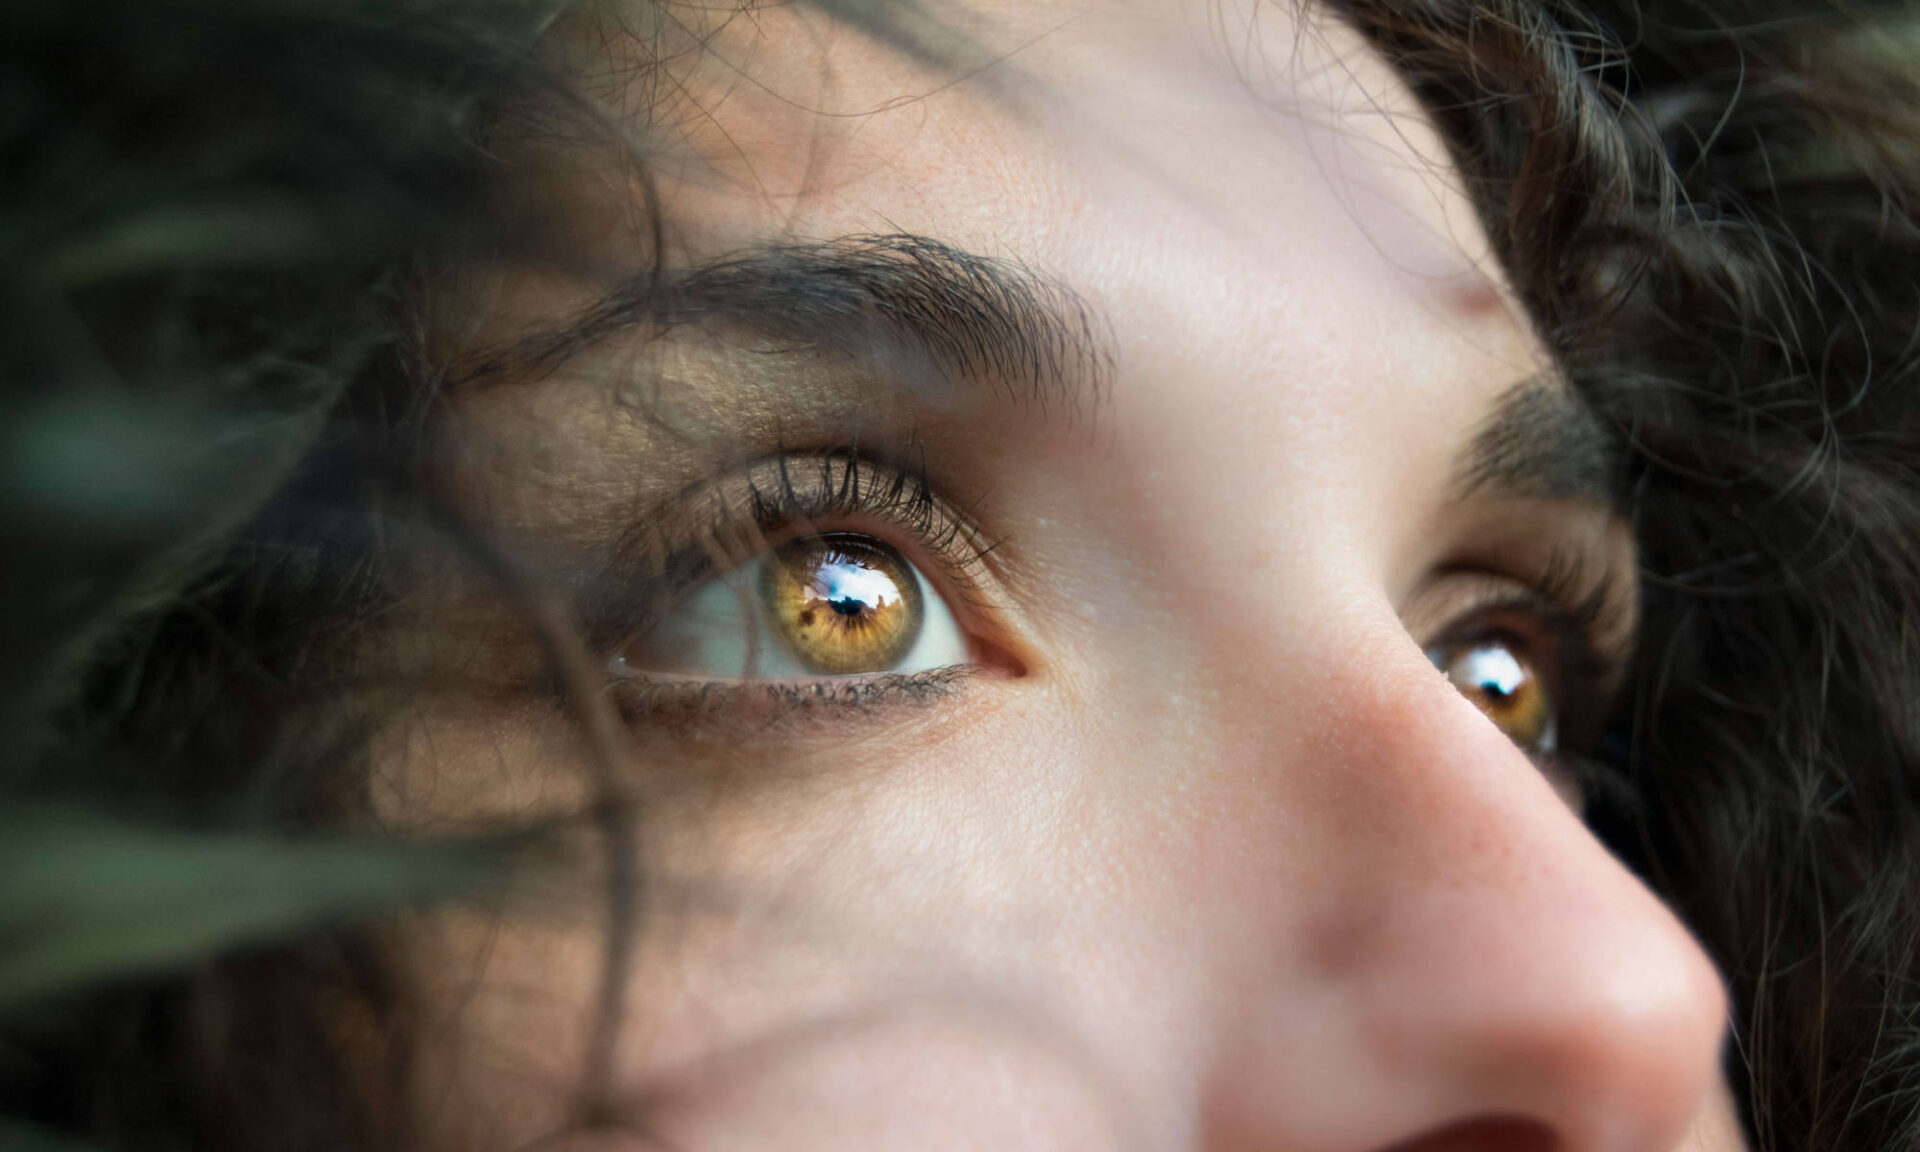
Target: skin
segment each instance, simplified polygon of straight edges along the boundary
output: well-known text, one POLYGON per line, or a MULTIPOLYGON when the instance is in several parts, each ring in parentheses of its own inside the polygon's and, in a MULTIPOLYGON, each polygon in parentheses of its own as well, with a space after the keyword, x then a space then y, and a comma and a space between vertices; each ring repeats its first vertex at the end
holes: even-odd
MULTIPOLYGON (((1327 18, 1288 9, 1146 0, 1115 5, 977 4, 940 9, 963 45, 954 60, 919 61, 815 10, 673 11, 668 26, 590 17, 553 30, 553 57, 616 108, 654 92, 652 116, 634 121, 668 228, 670 269, 764 244, 908 231, 1036 270, 1078 295, 1102 348, 1072 379, 913 382, 899 359, 811 349, 716 325, 611 337, 538 379, 458 388, 448 396, 432 456, 447 493, 564 603, 583 571, 620 575, 636 520, 672 525, 675 495, 780 449, 920 446, 933 488, 996 544, 963 597, 908 530, 874 516, 815 526, 883 535, 929 575, 967 636, 973 672, 929 697, 788 710, 739 691, 704 709, 618 685, 597 699, 619 734, 611 775, 596 771, 577 714, 556 701, 529 614, 492 582, 424 555, 386 657, 437 686, 375 740, 371 815, 383 823, 438 831, 555 820, 608 793, 630 803, 642 901, 607 1066, 593 1062, 607 952, 604 845, 582 824, 504 913, 424 916, 395 935, 431 1024, 404 1099, 429 1147, 512 1149, 563 1131, 597 1090, 601 1126, 564 1137, 572 1148, 845 1149, 1725 1150, 1741 1146, 1718 1072, 1727 1010, 1719 976, 1687 930, 1581 823, 1567 776, 1536 764, 1429 663, 1424 650, 1493 589, 1525 586, 1558 550, 1630 574, 1632 542, 1604 504, 1462 488, 1461 462, 1504 395, 1552 368, 1501 282, 1444 151, 1385 61, 1327 18)), ((634 166, 617 150, 513 127, 499 146, 517 180, 507 204, 553 260, 451 270, 434 302, 435 355, 458 366, 528 326, 556 325, 651 259, 634 166)))

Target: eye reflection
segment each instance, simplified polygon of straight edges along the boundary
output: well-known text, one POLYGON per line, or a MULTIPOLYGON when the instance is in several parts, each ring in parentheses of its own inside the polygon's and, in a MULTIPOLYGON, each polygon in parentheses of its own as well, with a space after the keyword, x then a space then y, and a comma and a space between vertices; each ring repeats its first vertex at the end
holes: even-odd
POLYGON ((761 593, 777 636, 808 670, 826 676, 890 670, 910 650, 924 623, 924 604, 914 571, 896 550, 875 539, 849 532, 801 538, 777 549, 762 568, 761 593))
POLYGON ((735 572, 709 581, 676 607, 647 634, 634 640, 612 661, 615 673, 655 673, 714 679, 791 679, 924 671, 968 663, 967 644, 951 611, 917 568, 889 543, 862 533, 836 532, 802 537, 774 547, 735 572))
POLYGON ((1545 754, 1555 751, 1558 723, 1557 707, 1549 687, 1532 660, 1517 644, 1498 637, 1438 646, 1427 650, 1429 659, 1453 685, 1497 725, 1515 744, 1531 754, 1545 754))

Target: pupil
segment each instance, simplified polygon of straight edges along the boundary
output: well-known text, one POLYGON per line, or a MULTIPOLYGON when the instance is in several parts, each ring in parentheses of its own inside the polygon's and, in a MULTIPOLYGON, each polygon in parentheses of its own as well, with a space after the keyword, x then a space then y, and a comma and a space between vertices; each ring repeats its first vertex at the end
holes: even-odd
POLYGON ((839 615, 849 617, 860 615, 867 607, 862 601, 851 598, 829 600, 829 606, 839 615))

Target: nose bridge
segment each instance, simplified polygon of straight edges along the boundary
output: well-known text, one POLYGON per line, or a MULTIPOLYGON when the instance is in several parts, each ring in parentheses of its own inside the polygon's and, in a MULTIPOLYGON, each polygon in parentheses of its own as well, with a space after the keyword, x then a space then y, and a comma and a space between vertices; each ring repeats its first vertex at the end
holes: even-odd
POLYGON ((1263 775, 1284 800, 1228 806, 1254 820, 1282 813, 1286 844, 1266 856, 1272 905, 1290 908, 1261 971, 1236 974, 1230 1001, 1220 1003, 1221 1041, 1204 1105, 1208 1146, 1366 1152, 1469 1124, 1516 1124, 1563 1152, 1664 1152, 1677 1144, 1713 1085, 1725 1010, 1720 983, 1705 955, 1678 921, 1592 837, 1531 762, 1436 673, 1392 620, 1362 636, 1326 637, 1350 658, 1321 660, 1266 712, 1286 734, 1255 773, 1229 773, 1235 781, 1263 775))

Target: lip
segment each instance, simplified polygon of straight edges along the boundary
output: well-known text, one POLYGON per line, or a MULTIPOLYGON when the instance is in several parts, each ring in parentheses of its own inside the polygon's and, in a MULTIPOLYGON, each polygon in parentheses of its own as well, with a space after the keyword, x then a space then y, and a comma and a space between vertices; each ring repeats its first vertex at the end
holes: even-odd
POLYGON ((1556 1152, 1560 1143, 1549 1130, 1537 1122, 1518 1117, 1486 1117, 1449 1125, 1437 1131, 1395 1144, 1380 1152, 1556 1152))

